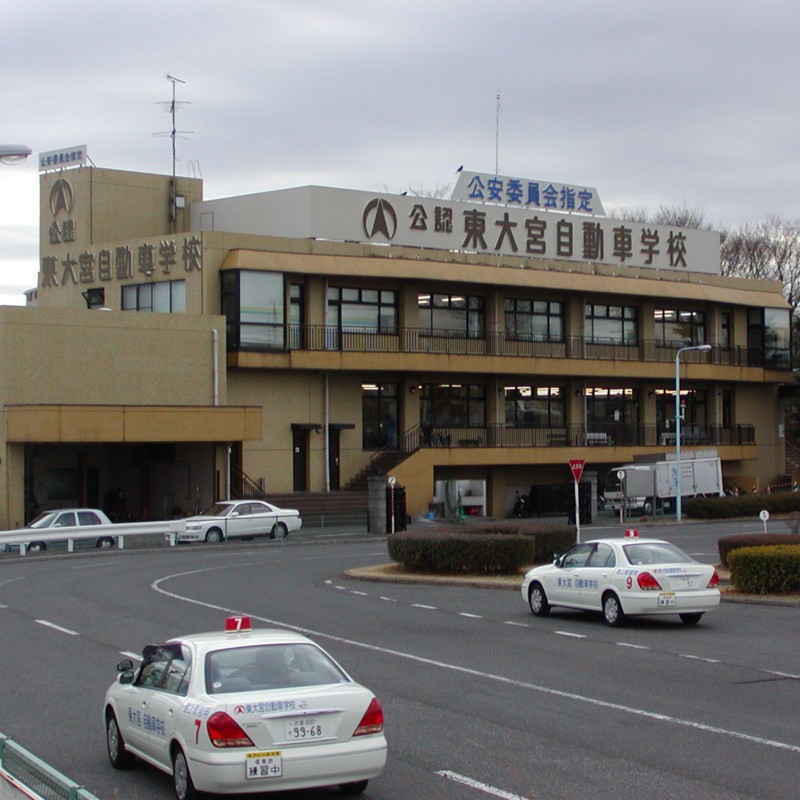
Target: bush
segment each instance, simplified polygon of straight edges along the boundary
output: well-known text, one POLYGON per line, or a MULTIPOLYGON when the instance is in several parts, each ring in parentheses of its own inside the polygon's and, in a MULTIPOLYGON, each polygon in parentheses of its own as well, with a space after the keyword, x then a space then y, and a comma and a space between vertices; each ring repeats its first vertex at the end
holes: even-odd
POLYGON ((752 534, 742 534, 723 537, 718 540, 718 547, 721 566, 728 568, 731 551, 743 548, 776 545, 800 545, 800 537, 790 533, 783 534, 779 533, 754 533, 752 534))
POLYGON ((550 561, 554 553, 566 551, 575 541, 576 529, 572 525, 543 525, 521 522, 517 524, 496 524, 438 527, 427 530, 393 534, 387 538, 389 556, 408 571, 435 574, 476 575, 516 575, 523 567, 550 561))
POLYGON ((777 545, 752 547, 738 549, 730 554, 731 581, 739 591, 755 594, 779 594, 800 591, 800 545, 777 545))
POLYGON ((694 498, 685 502, 683 508, 686 516, 699 519, 718 519, 736 517, 757 517, 761 510, 766 510, 773 514, 787 514, 800 511, 800 493, 791 492, 771 494, 755 494, 730 497, 714 497, 694 498))

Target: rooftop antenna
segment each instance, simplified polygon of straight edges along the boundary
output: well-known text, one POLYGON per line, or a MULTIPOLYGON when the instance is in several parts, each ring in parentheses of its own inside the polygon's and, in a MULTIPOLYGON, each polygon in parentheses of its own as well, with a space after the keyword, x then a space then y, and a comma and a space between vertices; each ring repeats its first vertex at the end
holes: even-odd
POLYGON ((495 175, 496 177, 499 173, 499 122, 501 110, 500 100, 501 96, 500 90, 498 89, 496 97, 496 152, 495 175))

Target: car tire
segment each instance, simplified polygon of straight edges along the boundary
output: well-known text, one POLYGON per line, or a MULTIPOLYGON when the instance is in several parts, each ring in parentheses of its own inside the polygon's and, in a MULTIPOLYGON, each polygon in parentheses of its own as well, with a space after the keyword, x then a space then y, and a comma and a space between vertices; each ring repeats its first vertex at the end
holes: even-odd
POLYGON ((703 616, 703 612, 694 612, 690 613, 684 613, 678 614, 682 622, 687 625, 694 625, 698 623, 703 616))
POLYGON ((533 615, 539 617, 544 617, 549 615, 550 611, 550 605, 545 592, 541 584, 535 581, 531 586, 529 592, 529 606, 533 615))
POLYGON ((223 540, 222 531, 218 527, 213 527, 207 531, 205 537, 205 541, 209 543, 218 543, 223 540))
POLYGON ((96 548, 101 549, 110 549, 114 547, 115 543, 113 537, 101 537, 97 539, 95 544, 96 548))
POLYGON ((342 794, 350 796, 353 796, 361 794, 366 790, 368 784, 368 780, 359 781, 343 784, 339 787, 342 794))
POLYGON ((284 539, 288 534, 288 529, 286 525, 281 522, 277 522, 273 527, 270 533, 270 539, 284 539))
POLYGON ((126 750, 124 740, 119 729, 119 726, 113 711, 108 710, 106 717, 106 741, 109 760, 113 767, 117 769, 126 769, 132 766, 135 760, 135 756, 126 750))
POLYGON ((607 624, 612 627, 618 627, 624 623, 625 615, 618 597, 614 592, 608 592, 603 596, 602 605, 603 615, 607 624))
POLYGON ((173 757, 173 786, 176 800, 198 800, 200 795, 195 788, 189 771, 188 762, 184 753, 180 747, 176 747, 173 757))
POLYGON ((25 548, 26 552, 42 552, 47 550, 47 546, 46 542, 41 541, 37 542, 29 542, 25 548))

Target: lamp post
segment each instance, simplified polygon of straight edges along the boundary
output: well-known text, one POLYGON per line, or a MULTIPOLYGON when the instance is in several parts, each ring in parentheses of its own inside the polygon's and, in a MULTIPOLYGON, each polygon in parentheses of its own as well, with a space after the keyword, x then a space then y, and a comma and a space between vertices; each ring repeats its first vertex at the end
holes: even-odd
POLYGON ((11 165, 17 164, 23 162, 27 157, 31 155, 31 148, 25 145, 0 145, 0 163, 11 165))
POLYGON ((702 344, 698 345, 683 347, 677 350, 675 360, 675 435, 676 457, 676 521, 680 522, 682 513, 681 488, 681 424, 682 418, 680 396, 680 357, 682 353, 690 351, 701 351, 706 352, 712 349, 711 344, 702 344))

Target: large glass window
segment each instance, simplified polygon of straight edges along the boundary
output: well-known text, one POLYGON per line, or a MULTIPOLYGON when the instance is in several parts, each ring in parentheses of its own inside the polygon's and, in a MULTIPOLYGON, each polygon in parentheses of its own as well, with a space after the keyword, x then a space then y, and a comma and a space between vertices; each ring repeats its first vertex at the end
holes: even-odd
POLYGON ((585 390, 585 395, 587 422, 590 425, 599 426, 634 425, 638 424, 638 399, 636 390, 629 388, 618 388, 590 387, 585 390))
POLYGON ((455 427, 485 426, 486 418, 486 391, 484 385, 436 384, 425 384, 421 387, 420 408, 421 425, 426 426, 455 427))
POLYGON ((229 349, 283 349, 285 345, 285 294, 283 273, 242 270, 222 272, 222 311, 227 320, 228 344, 229 349))
POLYGON ((379 333, 396 333, 398 321, 397 302, 397 292, 393 290, 335 287, 329 287, 327 303, 326 324, 342 331, 369 331, 379 333))
POLYGON ((545 301, 511 298, 506 298, 505 303, 505 321, 507 338, 511 339, 529 341, 560 342, 564 341, 564 304, 559 301, 545 301))
POLYGON ((789 369, 791 365, 791 324, 790 313, 788 309, 749 309, 748 314, 748 339, 749 361, 751 365, 764 366, 775 369, 789 369))
POLYGON ((483 338, 485 333, 484 298, 479 296, 469 296, 458 294, 428 293, 418 294, 419 320, 420 327, 434 334, 442 334, 452 336, 462 336, 470 338, 483 338))
POLYGON ((362 445, 364 449, 378 449, 386 447, 394 447, 398 444, 399 400, 399 383, 384 383, 382 384, 362 384, 362 445))
POLYGON ((124 285, 122 289, 122 310, 141 311, 163 313, 181 313, 186 311, 186 282, 183 280, 124 285))
POLYGON ((704 311, 668 309, 656 309, 654 313, 655 333, 656 341, 661 344, 677 344, 683 346, 690 346, 706 343, 706 316, 704 311))
POLYGON ((638 341, 638 317, 636 307, 601 304, 585 304, 585 311, 584 336, 594 343, 635 345, 638 341))
POLYGON ((565 390, 561 387, 513 386, 504 386, 505 408, 505 424, 512 427, 552 427, 565 425, 566 417, 565 390))

